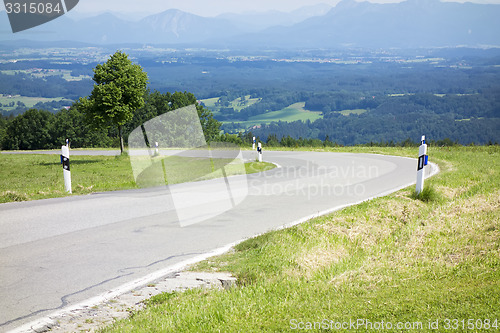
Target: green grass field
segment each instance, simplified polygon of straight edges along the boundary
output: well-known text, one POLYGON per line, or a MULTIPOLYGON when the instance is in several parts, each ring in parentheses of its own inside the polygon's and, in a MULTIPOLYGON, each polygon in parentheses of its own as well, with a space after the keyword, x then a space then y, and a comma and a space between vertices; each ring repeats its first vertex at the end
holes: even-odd
POLYGON ((288 107, 278 111, 275 111, 262 114, 256 116, 250 117, 248 121, 241 121, 236 123, 240 124, 242 129, 247 129, 253 126, 257 126, 263 124, 268 124, 272 122, 285 121, 283 122, 304 121, 308 121, 306 120, 314 121, 322 118, 322 112, 309 111, 305 109, 305 102, 300 102, 291 105, 288 107))
POLYGON ((68 81, 80 81, 84 79, 91 79, 91 77, 87 75, 81 75, 77 77, 72 76, 70 70, 56 69, 43 69, 41 70, 35 69, 31 70, 4 70, 0 71, 0 73, 7 75, 14 75, 17 73, 21 73, 29 75, 36 78, 44 78, 52 76, 61 76, 64 80, 68 81))
MULTIPOLYGON (((285 230, 270 232, 241 243, 229 253, 198 264, 193 270, 228 271, 238 278, 238 286, 228 291, 198 289, 159 295, 148 301, 146 309, 132 314, 130 319, 119 321, 101 332, 265 332, 341 330, 346 331, 432 332, 461 332, 498 331, 500 316, 500 147, 479 147, 429 148, 430 160, 440 165, 441 173, 425 182, 431 193, 421 200, 415 199, 413 186, 384 197, 372 200, 285 230)), ((369 152, 415 157, 418 150, 414 148, 352 148, 332 149, 327 151, 369 152)))
POLYGON ((203 99, 200 101, 204 104, 205 104, 206 107, 212 110, 215 108, 216 103, 219 99, 219 97, 213 97, 215 98, 203 99))
MULTIPOLYGON (((63 171, 59 155, 22 155, 0 154, 0 203, 42 199, 67 196, 64 189, 63 171)), ((99 192, 132 189, 139 187, 134 179, 130 158, 126 156, 76 156, 71 156, 71 166, 72 188, 73 195, 81 195, 99 192)), ((254 162, 245 164, 246 173, 260 172, 276 167, 269 163, 259 163, 254 162)), ((139 185, 160 185, 149 178, 145 180, 138 177, 139 185)), ((170 163, 177 163, 179 170, 188 163, 184 160, 165 159, 170 163)), ((227 170, 228 176, 238 173, 242 168, 232 170, 231 166, 227 170)), ((175 182, 189 181, 194 179, 193 177, 186 179, 178 176, 175 182)), ((197 161, 189 161, 190 165, 196 170, 197 161)), ((206 167, 207 163, 199 161, 199 167, 206 167)), ((213 177, 222 176, 221 174, 212 174, 213 177)), ((174 164, 171 169, 176 169, 174 164)))
MULTIPOLYGON (((7 111, 11 111, 17 107, 17 102, 21 102, 25 104, 27 108, 32 108, 36 104, 40 102, 44 102, 59 101, 66 100, 62 97, 58 98, 52 98, 32 97, 28 97, 24 96, 16 95, 9 97, 5 95, 0 95, 0 103, 4 106, 0 106, 0 109, 7 111), (5 106, 13 102, 16 104, 12 107, 5 106)), ((67 100, 69 106, 74 102, 70 100, 67 100)))
POLYGON ((322 113, 305 110, 305 102, 300 102, 291 105, 284 109, 277 111, 267 113, 253 117, 249 118, 249 121, 260 122, 265 122, 280 121, 291 122, 300 120, 303 121, 309 120, 313 121, 322 118, 322 113))
MULTIPOLYGON (((236 121, 236 123, 240 124, 242 129, 247 129, 253 126, 257 126, 263 124, 268 124, 272 122, 285 121, 283 122, 304 121, 308 121, 306 120, 314 121, 322 118, 322 112, 312 111, 305 109, 305 102, 300 102, 291 105, 281 110, 273 111, 263 114, 251 117, 246 121, 236 121)), ((238 112, 260 101, 260 98, 255 98, 251 99, 249 94, 244 100, 240 98, 233 100, 230 105, 234 110, 238 112)), ((220 97, 201 100, 209 110, 210 109, 216 117, 220 111, 220 107, 216 105, 216 104, 220 97)), ((347 114, 353 113, 360 114, 367 111, 365 110, 346 110, 347 114)), ((234 121, 226 121, 225 123, 230 123, 234 121)))
MULTIPOLYGON (((258 102, 262 99, 258 98, 254 98, 252 99, 250 95, 247 95, 243 100, 241 97, 234 100, 230 102, 230 106, 229 107, 234 109, 234 110, 238 112, 245 108, 249 107, 258 102)), ((216 105, 216 104, 220 97, 217 97, 213 98, 200 100, 205 104, 205 106, 214 112, 214 114, 218 114, 220 110, 220 107, 216 105)))
MULTIPOLYGON (((224 121, 221 123, 231 123, 235 122, 241 126, 241 130, 245 130, 254 126, 258 126, 262 124, 267 124, 280 121, 286 122, 303 121, 313 121, 323 118, 322 112, 318 111, 305 110, 305 102, 298 102, 287 107, 281 110, 273 111, 255 116, 251 117, 246 121, 224 121)), ((239 98, 231 102, 231 106, 235 111, 239 111, 260 101, 258 98, 250 99, 250 96, 246 96, 244 102, 239 98)), ((220 98, 217 97, 213 98, 202 100, 206 107, 213 111, 214 115, 216 116, 220 113, 220 108, 216 104, 219 99, 220 98)), ((343 110, 338 112, 345 116, 352 114, 360 115, 368 111, 365 109, 356 109, 352 110, 343 110)))

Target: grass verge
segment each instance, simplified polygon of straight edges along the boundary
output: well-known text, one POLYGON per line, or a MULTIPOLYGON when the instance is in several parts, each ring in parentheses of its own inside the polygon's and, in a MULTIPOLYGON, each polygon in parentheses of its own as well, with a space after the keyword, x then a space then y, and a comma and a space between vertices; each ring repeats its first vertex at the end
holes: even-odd
MULTIPOLYGON (((239 244, 229 253, 198 264, 194 270, 227 271, 238 277, 239 286, 228 291, 198 290, 158 295, 150 300, 146 309, 116 323, 101 332, 275 332, 301 330, 315 331, 342 328, 348 331, 458 331, 498 330, 500 317, 500 148, 496 147, 429 148, 430 159, 440 165, 441 173, 425 182, 436 195, 426 195, 426 201, 412 198, 414 187, 408 188, 385 197, 372 200, 285 230, 270 232, 239 244)), ((407 155, 415 153, 414 149, 376 148, 379 153, 407 155)))
MULTIPOLYGON (((59 155, 20 155, 0 154, 0 203, 42 199, 67 196, 64 187, 63 171, 59 155)), ((129 156, 80 156, 76 155, 71 157, 71 170, 73 195, 83 195, 98 192, 122 190, 138 188, 134 178, 129 156)), ((250 162, 245 164, 245 173, 256 173, 274 168, 274 164, 250 162)), ((179 164, 185 168, 187 162, 184 160, 179 164)), ((233 171, 229 167, 227 176, 235 173, 233 171)), ((177 182, 181 182, 180 177, 177 182)))

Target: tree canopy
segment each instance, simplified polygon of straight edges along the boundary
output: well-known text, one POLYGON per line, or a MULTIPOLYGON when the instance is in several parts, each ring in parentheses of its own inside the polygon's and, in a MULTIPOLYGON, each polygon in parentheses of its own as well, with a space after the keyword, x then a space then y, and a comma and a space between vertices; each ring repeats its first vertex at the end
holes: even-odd
POLYGON ((114 126, 118 128, 118 132, 120 139, 120 148, 123 153, 124 148, 122 130, 123 126, 132 120, 135 111, 144 105, 144 96, 147 87, 148 77, 140 65, 133 64, 126 54, 118 50, 106 63, 97 65, 94 70, 93 80, 96 82, 90 96, 85 98, 81 98, 75 103, 77 108, 81 110, 86 116, 89 122, 97 128, 107 128, 114 126))
POLYGON ((10 122, 8 123, 1 143, 2 149, 11 150, 32 150, 52 148, 50 126, 53 121, 54 115, 47 111, 42 111, 31 109, 16 117, 10 122))

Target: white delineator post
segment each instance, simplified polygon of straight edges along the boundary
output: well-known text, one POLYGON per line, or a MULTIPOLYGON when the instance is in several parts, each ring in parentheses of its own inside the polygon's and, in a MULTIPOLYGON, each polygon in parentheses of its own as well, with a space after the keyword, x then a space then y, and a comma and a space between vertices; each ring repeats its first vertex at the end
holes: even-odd
POLYGON ((252 150, 255 150, 256 146, 256 138, 254 135, 253 140, 252 150))
POLYGON ((69 153, 69 149, 67 145, 62 147, 61 163, 63 164, 63 171, 66 191, 71 194, 72 193, 71 184, 71 175, 70 168, 69 153))
POLYGON ((257 150, 258 154, 258 161, 261 162, 262 162, 262 146, 260 142, 259 141, 257 150))
POLYGON ((417 172, 416 193, 419 194, 423 191, 424 185, 424 177, 425 167, 428 163, 427 148, 427 146, 425 142, 425 136, 422 136, 420 148, 419 146, 419 154, 417 170, 417 172))

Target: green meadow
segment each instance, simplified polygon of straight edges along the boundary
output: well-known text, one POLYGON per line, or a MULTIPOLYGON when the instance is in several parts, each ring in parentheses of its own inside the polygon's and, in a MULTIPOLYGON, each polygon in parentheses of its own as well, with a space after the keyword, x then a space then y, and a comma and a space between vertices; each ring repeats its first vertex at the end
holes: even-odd
MULTIPOLYGON (((68 196, 64 189, 63 171, 58 154, 51 155, 37 154, 0 154, 0 203, 34 200, 68 196)), ((161 165, 161 160, 156 159, 149 173, 135 180, 129 156, 76 156, 71 156, 72 195, 84 195, 99 192, 132 189, 142 187, 165 185, 163 170, 159 174, 155 165, 161 165), (162 180, 161 185, 158 179, 162 180)), ((190 164, 190 170, 196 170, 187 178, 179 175, 170 180, 170 183, 207 179, 207 174, 212 178, 225 176, 220 170, 221 161, 209 162, 205 160, 180 158, 168 158, 164 160, 170 169, 179 172, 185 169, 186 163, 190 164)), ((234 166, 230 165, 225 168, 225 175, 230 175, 259 172, 274 168, 274 164, 266 163, 251 162, 244 165, 234 166)))
POLYGON ((37 70, 34 69, 30 70, 4 70, 0 71, 0 73, 7 75, 14 75, 18 73, 26 74, 36 78, 44 78, 52 76, 61 76, 64 80, 69 81, 80 81, 84 79, 91 79, 91 77, 87 75, 72 76, 70 70, 56 69, 39 69, 37 70))
MULTIPOLYGON (((23 103, 26 107, 31 108, 36 104, 40 102, 46 103, 45 102, 59 101, 66 100, 62 97, 56 98, 49 98, 35 97, 31 97, 16 95, 10 97, 6 95, 0 95, 0 104, 4 105, 0 107, 0 108, 6 111, 11 111, 17 107, 17 102, 23 103), (12 102, 15 103, 13 107, 9 106, 12 102)), ((68 107, 74 102, 68 99, 68 107)))
POLYGON ((277 111, 269 112, 264 114, 249 118, 249 121, 252 122, 269 123, 275 121, 283 121, 288 122, 299 121, 305 121, 309 120, 313 121, 322 118, 322 112, 310 111, 305 109, 305 102, 300 102, 291 105, 284 109, 277 111))
MULTIPOLYGON (((231 104, 227 107, 233 108, 233 109, 238 112, 245 108, 253 105, 261 100, 260 98, 249 98, 252 96, 248 95, 243 98, 241 97, 234 100, 229 103, 231 104)), ((219 100, 219 96, 214 98, 200 100, 205 104, 205 106, 211 110, 216 114, 220 112, 220 106, 216 105, 219 100)))
POLYGON ((272 122, 285 121, 283 122, 304 121, 308 121, 306 120, 314 121, 323 117, 322 112, 314 111, 310 111, 305 109, 305 102, 300 102, 291 105, 281 110, 269 112, 262 114, 256 116, 250 117, 248 121, 237 121, 236 123, 240 124, 242 129, 245 128, 245 129, 263 124, 268 124, 272 122))
MULTIPOLYGON (((280 110, 272 111, 250 117, 247 121, 222 121, 222 123, 235 123, 239 124, 242 130, 263 124, 268 124, 281 121, 285 122, 304 121, 313 121, 324 118, 321 111, 313 111, 305 109, 305 102, 298 102, 280 110)), ((230 107, 234 109, 236 112, 240 112, 241 110, 259 102, 260 98, 250 98, 249 94, 243 98, 238 98, 230 102, 230 107)), ((219 97, 201 100, 214 114, 216 116, 220 114, 221 107, 216 103, 219 101, 219 97)), ((346 116, 352 114, 360 115, 368 111, 365 109, 355 109, 353 110, 342 110, 337 112, 343 115, 346 116)))

